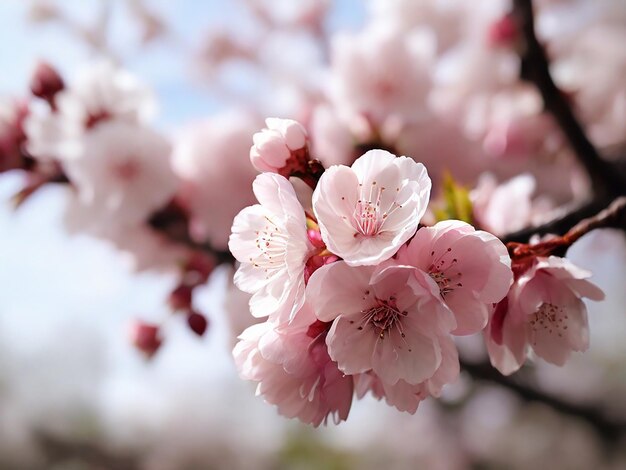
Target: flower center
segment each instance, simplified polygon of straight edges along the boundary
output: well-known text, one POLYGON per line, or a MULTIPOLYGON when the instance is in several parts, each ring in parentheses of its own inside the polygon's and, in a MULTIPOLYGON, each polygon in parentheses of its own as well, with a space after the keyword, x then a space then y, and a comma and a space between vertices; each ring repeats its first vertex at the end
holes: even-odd
POLYGON ((278 269, 284 264, 282 261, 286 252, 288 241, 287 234, 282 232, 279 226, 268 217, 265 216, 267 223, 263 229, 255 231, 255 245, 258 250, 256 256, 251 256, 249 259, 255 268, 263 269, 268 279, 278 269))
MULTIPOLYGON (((464 287, 461 282, 462 274, 458 269, 454 269, 459 260, 452 255, 452 248, 448 248, 445 252, 435 259, 434 258, 428 269, 428 272, 431 278, 436 282, 439 287, 442 298, 444 297, 452 292, 457 288, 464 287)), ((435 251, 431 251, 431 257, 435 255, 435 251)))
POLYGON ((538 310, 530 316, 529 324, 531 329, 532 339, 533 345, 536 345, 536 340, 535 335, 540 332, 546 332, 549 334, 556 334, 562 338, 568 328, 567 324, 568 316, 562 307, 549 303, 542 303, 538 310))
MULTIPOLYGON (((363 184, 359 184, 360 191, 360 195, 355 208, 353 216, 357 231, 355 237, 359 235, 370 237, 374 236, 381 232, 387 218, 394 212, 403 206, 394 201, 388 208, 381 208, 381 201, 386 189, 385 187, 380 187, 375 180, 368 187, 364 187, 363 184)), ((399 191, 398 187, 395 191, 399 191)))
POLYGON ((407 311, 400 311, 397 306, 395 297, 391 296, 388 300, 384 300, 376 298, 376 305, 369 309, 362 311, 362 321, 358 329, 362 330, 365 325, 369 325, 376 330, 380 339, 383 339, 385 335, 391 328, 396 327, 403 338, 405 336, 402 330, 402 325, 399 319, 407 315, 407 311))

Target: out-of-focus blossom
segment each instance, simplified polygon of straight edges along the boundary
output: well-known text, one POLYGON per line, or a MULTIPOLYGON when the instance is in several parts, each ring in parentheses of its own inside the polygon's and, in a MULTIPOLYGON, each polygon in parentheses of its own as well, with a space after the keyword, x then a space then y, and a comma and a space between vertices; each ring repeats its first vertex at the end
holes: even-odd
POLYGON ((480 178, 477 186, 471 193, 473 216, 481 227, 488 231, 497 235, 505 235, 522 229, 527 226, 539 224, 548 212, 554 207, 547 197, 531 200, 536 186, 534 177, 526 172, 498 185, 494 175, 485 173, 480 178))
POLYGON ((350 265, 361 265, 376 264, 391 257, 415 232, 428 204, 432 184, 424 166, 406 157, 398 157, 383 150, 371 150, 355 161, 351 168, 344 166, 333 166, 323 174, 313 195, 313 206, 320 228, 322 237, 331 252, 341 257, 350 265))
POLYGON ((180 197, 190 214, 190 232, 198 242, 209 241, 215 249, 226 250, 233 219, 238 212, 245 207, 254 203, 254 197, 250 188, 257 172, 252 168, 248 157, 253 134, 259 127, 259 122, 253 115, 243 112, 233 112, 219 115, 187 127, 175 138, 173 158, 174 171, 181 180, 180 197))
POLYGON ((588 280, 592 273, 578 267, 566 259, 552 256, 546 258, 538 258, 517 277, 508 296, 497 305, 491 318, 489 326, 485 333, 486 342, 492 364, 503 374, 513 373, 525 362, 529 348, 533 350, 536 355, 553 364, 563 365, 573 351, 585 351, 589 345, 587 310, 582 298, 586 297, 592 300, 603 300, 604 294, 600 289, 588 280))
MULTIPOLYGON (((294 152, 304 149, 307 143, 308 137, 306 131, 302 125, 294 120, 274 118, 266 118, 266 127, 261 131, 254 134, 253 139, 254 143, 250 150, 250 159, 253 166, 258 170, 279 173, 286 177, 290 174, 281 171, 288 163, 291 158, 298 159, 294 152)), ((305 162, 293 162, 296 163, 307 163, 305 162)))
POLYGON ((100 123, 114 119, 131 124, 145 123, 155 112, 155 103, 152 93, 132 75, 108 62, 99 62, 83 70, 72 84, 55 95, 56 110, 47 109, 34 109, 25 122, 24 126, 28 139, 28 150, 36 158, 44 160, 55 159, 64 161, 79 158, 86 150, 82 137, 97 127, 100 123))
POLYGON ((356 35, 338 35, 333 43, 331 63, 333 69, 332 100, 339 109, 355 114, 360 114, 373 121, 377 127, 383 126, 388 119, 395 117, 405 122, 425 117, 426 97, 431 85, 428 67, 431 63, 435 45, 431 36, 422 32, 403 34, 381 25, 367 29, 356 35))
POLYGON ((266 173, 257 176, 253 184, 253 192, 260 203, 243 209, 235 218, 229 243, 229 249, 241 264, 235 275, 235 283, 241 289, 253 295, 250 301, 250 309, 253 316, 260 317, 269 316, 271 320, 280 323, 292 321, 304 302, 304 275, 305 263, 313 248, 307 236, 306 216, 292 186, 286 178, 276 174, 266 173))
POLYGON ((147 220, 151 213, 163 206, 176 193, 177 181, 171 168, 170 161, 171 147, 167 140, 157 133, 145 127, 120 120, 111 120, 101 123, 82 138, 85 153, 64 163, 64 169, 77 190, 78 201, 88 209, 83 215, 99 220, 100 224, 135 225, 147 220))
POLYGON ((398 253, 398 263, 416 267, 435 281, 444 304, 455 314, 456 326, 453 333, 459 335, 476 333, 486 327, 493 304, 500 301, 506 296, 512 281, 511 261, 506 248, 499 239, 487 232, 477 231, 470 225, 460 221, 450 220, 440 222, 433 226, 421 228, 407 246, 398 253))

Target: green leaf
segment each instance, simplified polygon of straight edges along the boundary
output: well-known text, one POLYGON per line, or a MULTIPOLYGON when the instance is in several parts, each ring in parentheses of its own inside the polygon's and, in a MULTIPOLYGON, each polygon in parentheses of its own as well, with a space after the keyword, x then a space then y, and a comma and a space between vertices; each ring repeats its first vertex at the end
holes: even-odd
POLYGON ((446 172, 443 177, 442 186, 443 199, 442 204, 434 208, 434 215, 438 221, 453 219, 460 220, 471 224, 473 223, 472 210, 472 204, 469 195, 469 190, 455 181, 449 172, 446 172))

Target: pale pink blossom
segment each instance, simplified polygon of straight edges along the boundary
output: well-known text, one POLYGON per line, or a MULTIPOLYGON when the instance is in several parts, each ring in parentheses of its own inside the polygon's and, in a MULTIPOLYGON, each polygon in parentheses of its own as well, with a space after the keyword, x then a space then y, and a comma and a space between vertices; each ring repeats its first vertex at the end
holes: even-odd
MULTIPOLYGON (((233 353, 240 376, 244 379, 258 382, 257 395, 262 395, 268 403, 276 405, 280 414, 290 418, 296 417, 306 423, 318 426, 331 416, 335 424, 347 418, 351 406, 353 391, 353 378, 343 374, 329 357, 323 335, 318 333, 314 325, 283 330, 277 330, 272 322, 265 322, 248 327, 241 335, 233 353)), ((310 318, 309 314, 303 312, 300 314, 310 318)))
POLYGON ((250 113, 239 111, 225 113, 188 125, 177 135, 174 142, 173 163, 175 173, 182 180, 179 196, 189 211, 191 236, 198 242, 209 242, 215 249, 226 250, 233 219, 240 210, 256 202, 251 190, 252 183, 257 173, 250 164, 249 151, 252 144, 252 134, 260 127, 260 120, 250 113))
POLYGON ((65 160, 79 158, 84 151, 82 136, 109 119, 116 119, 130 124, 145 123, 153 116, 156 107, 152 93, 132 75, 107 61, 102 61, 91 65, 80 72, 75 82, 55 95, 56 111, 52 110, 48 107, 34 110, 25 122, 25 130, 28 137, 28 150, 36 158, 46 160, 52 159, 65 160))
POLYGON ((588 280, 592 273, 578 267, 565 258, 551 256, 547 258, 537 258, 515 281, 508 296, 496 307, 485 335, 488 350, 492 364, 503 374, 510 374, 519 369, 526 359, 528 351, 531 348, 536 355, 553 364, 563 365, 573 351, 585 351, 589 345, 587 310, 582 298, 586 297, 592 300, 604 300, 604 294, 598 287, 588 280))
POLYGON ((536 185, 535 177, 528 173, 523 173, 498 185, 495 175, 485 172, 479 179, 477 186, 470 194, 474 218, 482 228, 496 235, 505 235, 542 222, 546 216, 554 207, 550 199, 546 197, 532 198, 536 185))
POLYGON ((229 242, 229 249, 241 264, 233 279, 239 288, 253 295, 250 301, 250 309, 253 316, 258 317, 268 316, 278 323, 292 321, 304 302, 304 274, 305 264, 313 248, 307 236, 306 216, 293 188, 287 179, 279 175, 271 173, 263 173, 256 178, 253 184, 253 191, 259 203, 244 209, 235 217, 229 242))
POLYGON ((447 332, 445 324, 450 322, 450 313, 442 304, 435 289, 429 285, 424 286, 415 279, 414 268, 394 265, 390 263, 380 267, 366 266, 352 267, 341 261, 320 268, 311 276, 307 288, 307 298, 318 319, 324 322, 334 322, 326 338, 330 356, 345 374, 356 374, 372 371, 383 381, 391 385, 403 380, 410 384, 418 384, 432 377, 441 364, 443 352, 439 339, 440 334, 447 332))
POLYGON ((404 121, 409 121, 424 118, 427 108, 427 95, 431 86, 429 67, 433 62, 436 43, 432 35, 425 31, 412 31, 404 34, 387 25, 374 23, 359 33, 337 35, 332 43, 331 54, 332 73, 331 82, 331 100, 337 108, 366 116, 377 125, 382 125, 389 117, 397 117, 404 121))
POLYGON ((106 225, 99 217, 94 217, 94 208, 81 202, 72 188, 67 188, 68 196, 64 210, 63 219, 64 227, 70 235, 90 236, 101 240, 112 245, 119 252, 120 258, 130 270, 138 272, 147 270, 156 271, 178 271, 180 266, 190 257, 190 251, 187 246, 175 243, 170 238, 150 228, 147 224, 123 225, 116 223, 115 219, 106 225))
POLYGON ((436 284, 441 298, 447 307, 453 312, 456 319, 456 327, 452 333, 459 335, 473 334, 486 327, 492 306, 506 296, 512 281, 513 276, 510 266, 511 261, 505 246, 498 238, 485 231, 477 231, 469 224, 454 220, 446 220, 438 223, 431 227, 421 228, 407 246, 399 252, 397 262, 418 268, 420 273, 426 273, 436 284))
MULTIPOLYGON (((291 157, 295 157, 294 152, 303 149, 307 144, 308 136, 306 131, 302 125, 296 121, 289 119, 269 118, 265 120, 267 127, 254 134, 253 139, 254 143, 250 150, 250 159, 253 165, 257 170, 278 173, 286 166, 291 157)), ((285 176, 290 175, 281 173, 285 176)))
POLYGON ((146 221, 152 213, 166 204, 174 196, 177 186, 177 181, 170 164, 171 145, 163 136, 146 127, 118 120, 110 120, 102 123, 81 139, 84 144, 84 153, 64 163, 64 169, 68 177, 76 188, 79 202, 88 209, 91 218, 98 219, 101 224, 136 225, 146 221))
POLYGON ((404 411, 414 414, 420 402, 429 396, 440 397, 443 386, 456 380, 459 374, 460 370, 456 345, 450 336, 443 335, 438 338, 442 351, 442 361, 432 377, 418 384, 410 384, 403 380, 399 380, 394 384, 390 384, 382 380, 371 371, 355 376, 355 390, 358 397, 362 398, 368 391, 379 400, 383 398, 390 406, 394 406, 400 411, 404 411))
POLYGON ((431 182, 423 165, 405 157, 397 157, 383 150, 371 150, 355 161, 352 167, 334 166, 324 172, 313 194, 313 206, 323 239, 330 251, 344 259, 350 265, 371 265, 379 263, 393 256, 408 239, 413 236, 426 209, 430 196, 431 182))

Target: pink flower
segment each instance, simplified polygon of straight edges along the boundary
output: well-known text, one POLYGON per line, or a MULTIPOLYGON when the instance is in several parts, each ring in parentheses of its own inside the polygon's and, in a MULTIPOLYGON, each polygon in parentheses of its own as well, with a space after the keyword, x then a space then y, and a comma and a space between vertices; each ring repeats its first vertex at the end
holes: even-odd
POLYGON ((104 61, 92 65, 81 72, 75 83, 59 92, 55 96, 56 111, 47 110, 40 112, 33 112, 25 122, 25 130, 28 137, 28 151, 38 159, 53 159, 66 160, 80 157, 84 150, 81 137, 99 124, 109 119, 117 119, 131 124, 144 123, 154 114, 155 104, 152 93, 127 72, 116 67, 110 62, 104 61))
POLYGON ((369 391, 379 400, 383 398, 390 406, 394 406, 400 411, 404 411, 414 414, 420 402, 430 396, 439 397, 445 384, 453 382, 458 377, 460 370, 456 346, 450 336, 443 335, 438 338, 442 349, 442 362, 432 377, 418 384, 412 385, 401 379, 393 385, 383 381, 371 371, 366 373, 355 376, 355 392, 360 399, 369 391))
POLYGON ((398 263, 417 267, 421 273, 426 273, 437 285, 440 297, 456 318, 456 327, 452 333, 459 335, 473 334, 486 326, 492 306, 506 296, 512 281, 513 276, 510 267, 510 259, 506 247, 498 238, 484 231, 477 231, 469 224, 454 220, 448 220, 420 229, 408 245, 398 253, 398 263))
POLYGON ((391 385, 403 380, 411 384, 418 384, 433 376, 442 361, 442 350, 438 337, 449 314, 435 293, 416 282, 414 274, 415 269, 391 264, 381 267, 350 267, 346 262, 337 262, 319 269, 311 276, 307 289, 307 297, 318 319, 324 322, 334 322, 326 338, 330 356, 345 374, 356 374, 372 371, 383 381, 391 385))
POLYGON ((304 271, 306 261, 313 248, 308 239, 305 213, 296 196, 294 189, 287 179, 277 174, 263 173, 256 178, 253 184, 253 190, 260 204, 245 208, 235 217, 229 242, 229 247, 234 256, 241 264, 235 275, 234 281, 240 289, 253 295, 250 301, 251 315, 258 317, 269 316, 273 320, 279 323, 292 320, 304 302, 304 271))
POLYGON ((84 152, 72 159, 65 162, 63 166, 68 177, 77 189, 78 202, 87 209, 82 213, 105 226, 115 225, 119 226, 140 224, 147 220, 152 213, 167 203, 174 195, 178 184, 170 164, 171 146, 165 138, 146 127, 117 120, 107 120, 83 137, 84 152))
POLYGON ((258 119, 250 113, 240 111, 220 114, 204 120, 192 123, 184 128, 175 140, 173 158, 174 171, 182 181, 179 196, 190 212, 190 233, 197 242, 208 242, 216 249, 227 250, 233 219, 243 208, 256 203, 250 186, 258 173, 251 166, 248 156, 253 134, 260 124, 258 119))
MULTIPOLYGON (((268 403, 276 405, 280 414, 290 418, 297 417, 303 422, 317 426, 326 422, 331 415, 335 424, 347 418, 351 406, 353 391, 353 382, 352 377, 344 375, 330 358, 322 335, 317 335, 314 328, 300 327, 278 331, 270 321, 248 327, 240 336, 240 340, 234 348, 233 353, 240 376, 244 379, 258 382, 257 395, 262 395, 268 403)), ((300 314, 309 317, 305 311, 300 314)))
POLYGON ((339 256, 352 266, 377 264, 393 256, 398 250, 415 232, 428 204, 431 186, 431 182, 423 165, 405 157, 397 157, 383 150, 371 150, 355 161, 351 168, 344 166, 332 166, 323 174, 313 195, 313 206, 323 239, 330 251, 339 256))
POLYGON ((289 119, 270 118, 266 119, 266 128, 254 134, 253 139, 254 144, 250 150, 250 159, 253 165, 257 170, 277 173, 286 166, 290 158, 294 156, 294 152, 304 148, 307 144, 308 137, 305 128, 299 123, 289 119))
POLYGON ((498 304, 491 318, 489 327, 485 333, 486 342, 492 364, 503 374, 510 374, 519 369, 526 359, 529 346, 536 355, 553 364, 562 365, 566 362, 572 351, 585 351, 589 344, 588 320, 586 307, 581 298, 586 297, 593 300, 603 300, 604 294, 600 289, 588 280, 591 273, 578 267, 567 259, 551 256, 547 258, 539 258, 516 279, 507 298, 498 304))

